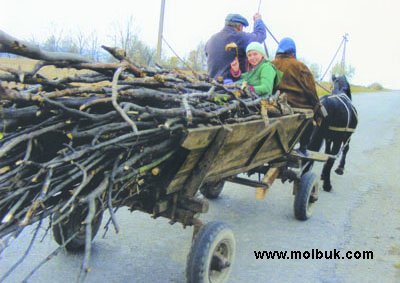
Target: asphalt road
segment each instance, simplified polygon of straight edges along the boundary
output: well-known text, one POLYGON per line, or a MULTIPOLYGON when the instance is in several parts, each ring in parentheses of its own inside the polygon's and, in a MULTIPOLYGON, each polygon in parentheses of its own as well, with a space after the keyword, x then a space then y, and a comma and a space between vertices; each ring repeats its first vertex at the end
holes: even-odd
MULTIPOLYGON (((346 170, 344 176, 332 175, 333 192, 328 193, 322 191, 311 218, 304 222, 297 221, 293 215, 292 185, 276 181, 264 200, 256 200, 254 189, 232 184, 226 184, 220 198, 210 202, 210 211, 200 217, 204 222, 219 220, 228 223, 234 231, 237 244, 236 260, 233 266, 229 282, 400 282, 400 188, 399 183, 400 161, 400 120, 399 116, 400 92, 353 94, 354 102, 359 111, 360 123, 350 145, 346 170), (339 251, 342 257, 349 250, 356 256, 357 252, 373 251, 373 259, 256 259, 253 251, 292 251, 311 252, 313 248, 322 251, 339 251)), ((111 229, 103 239, 104 229, 100 231, 93 244, 91 262, 92 272, 86 277, 86 282, 185 282, 186 257, 190 248, 192 228, 183 229, 180 224, 170 225, 166 219, 152 219, 149 215, 138 212, 131 213, 124 208, 116 214, 122 231, 117 234, 111 229)), ((75 282, 83 258, 81 254, 68 254, 62 251, 39 269, 27 282, 75 282)), ((43 260, 57 247, 50 234, 41 241, 36 243, 23 263, 7 278, 4 282, 20 282, 34 266, 43 260)), ((0 257, 0 275, 21 257, 33 234, 26 230, 0 257)))

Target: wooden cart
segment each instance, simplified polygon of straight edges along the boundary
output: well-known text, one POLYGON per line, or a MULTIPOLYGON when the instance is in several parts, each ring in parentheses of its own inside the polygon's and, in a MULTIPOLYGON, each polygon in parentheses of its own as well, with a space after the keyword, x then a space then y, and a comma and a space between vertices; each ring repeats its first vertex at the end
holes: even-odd
MULTIPOLYGON (((182 141, 180 149, 161 168, 159 187, 152 189, 152 193, 127 200, 124 204, 134 210, 140 210, 150 214, 155 218, 160 216, 169 218, 172 223, 179 222, 186 226, 194 226, 193 242, 187 261, 186 275, 188 282, 225 282, 229 275, 235 254, 235 239, 229 226, 222 222, 214 221, 203 225, 198 218, 199 213, 205 213, 208 209, 208 198, 216 198, 220 194, 224 182, 228 181, 258 188, 262 192, 270 187, 276 178, 293 182, 294 210, 295 217, 300 220, 306 220, 311 216, 312 206, 318 198, 318 176, 311 172, 303 173, 303 159, 311 159, 315 161, 326 161, 328 156, 313 152, 306 158, 295 153, 294 148, 308 124, 312 122, 313 112, 309 110, 295 109, 295 114, 270 119, 267 126, 263 120, 259 120, 221 126, 215 126, 190 129, 182 141), (238 177, 242 173, 258 173, 264 176, 261 182, 248 178, 238 177), (200 197, 199 190, 206 198, 200 197)), ((70 250, 84 247, 85 232, 80 221, 85 218, 85 213, 77 211, 69 220, 53 228, 56 241, 62 245, 62 239, 81 230, 77 237, 67 245, 70 250)), ((92 222, 93 238, 99 228, 101 220, 100 212, 92 222)))

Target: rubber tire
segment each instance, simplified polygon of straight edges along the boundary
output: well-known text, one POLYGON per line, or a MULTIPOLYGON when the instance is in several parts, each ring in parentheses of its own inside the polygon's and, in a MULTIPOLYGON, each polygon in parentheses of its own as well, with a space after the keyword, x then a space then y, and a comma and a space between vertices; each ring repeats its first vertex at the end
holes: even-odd
POLYGON ((201 194, 208 199, 214 199, 218 198, 222 191, 224 186, 224 181, 218 181, 220 182, 208 183, 203 184, 201 188, 200 189, 201 194))
MULTIPOLYGON (((85 225, 81 223, 83 223, 87 215, 87 206, 78 206, 72 212, 69 217, 57 224, 52 226, 53 235, 54 239, 59 245, 63 245, 65 240, 67 240, 78 231, 80 232, 69 242, 65 245, 65 249, 70 252, 76 252, 83 251, 85 247, 86 232, 85 225)), ((94 217, 92 221, 92 241, 97 233, 100 227, 102 220, 102 214, 104 213, 96 208, 96 212, 94 217)), ((57 212, 52 216, 55 220, 61 216, 57 212)))
POLYGON ((304 221, 310 218, 312 214, 312 203, 310 203, 310 199, 311 193, 313 189, 319 190, 318 185, 318 177, 314 172, 307 172, 301 177, 299 187, 296 193, 294 201, 294 212, 295 218, 299 220, 304 221))
POLYGON ((233 233, 227 224, 218 221, 214 221, 208 223, 201 228, 194 238, 187 260, 186 273, 186 278, 188 283, 210 283, 208 282, 218 283, 227 282, 235 256, 236 248, 236 244, 233 233), (215 271, 210 274, 211 260, 213 255, 219 246, 226 252, 224 257, 230 262, 230 266, 225 268, 221 272, 215 271), (215 277, 211 282, 210 277, 211 276, 215 277))

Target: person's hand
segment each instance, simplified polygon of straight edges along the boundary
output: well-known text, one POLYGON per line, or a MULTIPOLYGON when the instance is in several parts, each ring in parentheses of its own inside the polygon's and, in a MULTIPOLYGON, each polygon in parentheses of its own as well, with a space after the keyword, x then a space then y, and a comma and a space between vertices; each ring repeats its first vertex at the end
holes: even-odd
POLYGON ((255 21, 259 19, 261 19, 261 14, 260 13, 256 13, 253 17, 254 22, 255 21))

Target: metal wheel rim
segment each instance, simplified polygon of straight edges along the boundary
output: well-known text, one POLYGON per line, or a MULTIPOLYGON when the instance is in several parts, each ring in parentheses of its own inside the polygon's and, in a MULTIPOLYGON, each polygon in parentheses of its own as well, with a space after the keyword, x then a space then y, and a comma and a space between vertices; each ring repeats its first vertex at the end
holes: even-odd
POLYGON ((209 265, 208 274, 209 282, 212 283, 221 282, 225 282, 229 273, 230 266, 225 268, 220 271, 212 269, 212 259, 214 256, 218 256, 230 262, 232 262, 233 255, 229 240, 223 240, 217 244, 212 253, 209 260, 209 265))

